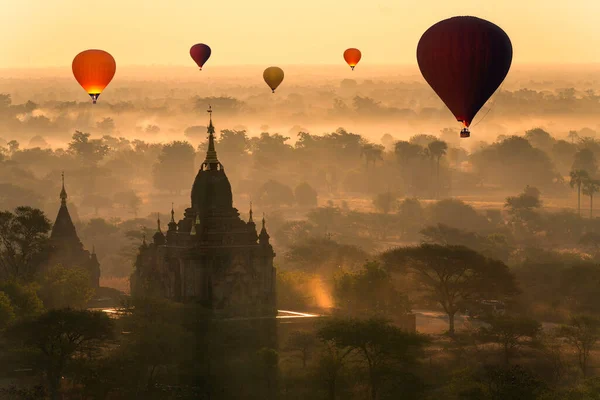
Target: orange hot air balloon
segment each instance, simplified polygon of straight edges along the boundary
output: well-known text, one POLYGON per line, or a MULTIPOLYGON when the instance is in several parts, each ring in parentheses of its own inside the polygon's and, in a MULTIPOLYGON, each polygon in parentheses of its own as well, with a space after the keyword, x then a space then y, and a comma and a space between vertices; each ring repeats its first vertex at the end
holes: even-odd
POLYGON ((350 48, 346 50, 345 51, 343 55, 343 56, 345 60, 351 68, 353 70, 356 65, 357 65, 361 58, 361 51, 355 48, 350 48))
POLYGON ((280 85, 283 80, 284 76, 284 72, 281 68, 272 66, 266 69, 263 73, 263 77, 265 81, 272 90, 273 93, 275 93, 275 89, 280 85))
POLYGON ((74 76, 77 81, 90 96, 95 104, 99 96, 105 88, 112 80, 116 71, 116 63, 114 59, 109 53, 102 50, 90 49, 92 50, 86 50, 78 54, 74 59, 72 63, 72 68, 74 76))

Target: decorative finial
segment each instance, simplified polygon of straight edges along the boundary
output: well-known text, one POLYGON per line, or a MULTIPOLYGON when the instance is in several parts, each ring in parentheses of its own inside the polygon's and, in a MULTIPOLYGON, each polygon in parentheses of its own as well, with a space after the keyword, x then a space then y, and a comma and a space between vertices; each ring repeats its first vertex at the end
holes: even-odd
POLYGON ((209 135, 208 140, 208 147, 205 160, 202 166, 206 166, 209 169, 217 168, 216 164, 219 164, 215 148, 214 141, 214 135, 215 131, 214 127, 212 123, 212 109, 209 104, 208 112, 210 117, 208 129, 207 130, 209 135))
POLYGON ((265 213, 263 212, 262 224, 262 228, 265 229, 265 213))
POLYGON ((173 223, 175 222, 174 217, 174 203, 172 203, 171 218, 171 222, 173 223))
POLYGON ((143 240, 142 245, 145 246, 146 246, 146 234, 144 230, 143 235, 143 240))
POLYGON ((61 203, 62 205, 66 205, 67 195, 65 188, 64 179, 64 171, 62 171, 61 176, 62 184, 62 188, 60 194, 61 203))
POLYGON ((160 214, 158 212, 157 215, 157 231, 160 232, 161 232, 160 218, 160 214))
POLYGON ((249 222, 253 222, 253 216, 252 205, 252 201, 250 201, 249 219, 249 222))

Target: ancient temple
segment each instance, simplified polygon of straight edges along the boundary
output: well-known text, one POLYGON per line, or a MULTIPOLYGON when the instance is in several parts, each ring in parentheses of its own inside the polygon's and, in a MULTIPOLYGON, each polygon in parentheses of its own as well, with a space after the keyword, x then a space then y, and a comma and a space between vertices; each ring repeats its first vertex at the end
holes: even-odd
POLYGON ((258 235, 250 206, 250 216, 247 222, 242 220, 237 209, 233 207, 231 185, 217 156, 214 140, 215 129, 212 123, 212 111, 209 106, 208 147, 206 158, 199 170, 191 189, 191 206, 185 210, 183 219, 176 223, 173 209, 166 234, 162 232, 160 218, 157 222, 157 230, 151 243, 143 242, 137 258, 135 270, 131 277, 131 295, 153 294, 182 302, 196 302, 220 314, 230 316, 264 316, 276 314, 275 295, 275 269, 273 265, 274 252, 270 243, 263 215, 261 231, 258 235))
POLYGON ((68 268, 82 268, 87 271, 90 277, 92 288, 99 288, 100 269, 100 265, 93 249, 91 255, 89 251, 85 250, 78 236, 67 207, 67 195, 64 182, 64 172, 62 175, 62 189, 60 193, 61 204, 54 224, 50 236, 51 254, 48 266, 61 265, 68 268))

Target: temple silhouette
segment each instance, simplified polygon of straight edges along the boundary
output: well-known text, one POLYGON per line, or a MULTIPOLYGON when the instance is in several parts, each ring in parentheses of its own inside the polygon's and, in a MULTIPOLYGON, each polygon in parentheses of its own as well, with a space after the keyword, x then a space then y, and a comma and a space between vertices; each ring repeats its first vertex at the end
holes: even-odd
POLYGON ((242 220, 237 209, 233 207, 231 185, 217 156, 212 119, 212 110, 209 106, 208 147, 206 157, 197 174, 191 190, 191 206, 185 210, 183 219, 176 223, 173 207, 166 234, 162 231, 160 217, 151 244, 144 239, 139 249, 134 271, 131 277, 131 292, 133 296, 156 295, 180 302, 197 303, 223 316, 273 316, 277 314, 275 285, 276 273, 273 263, 275 254, 270 243, 263 215, 261 231, 258 235, 250 205, 250 216, 247 222, 242 220))
POLYGON ((64 172, 62 175, 62 188, 60 194, 61 204, 50 235, 50 256, 48 266, 62 265, 67 268, 83 268, 89 275, 92 288, 99 289, 100 267, 94 248, 91 253, 84 248, 78 236, 67 207, 67 194, 64 181, 64 172))

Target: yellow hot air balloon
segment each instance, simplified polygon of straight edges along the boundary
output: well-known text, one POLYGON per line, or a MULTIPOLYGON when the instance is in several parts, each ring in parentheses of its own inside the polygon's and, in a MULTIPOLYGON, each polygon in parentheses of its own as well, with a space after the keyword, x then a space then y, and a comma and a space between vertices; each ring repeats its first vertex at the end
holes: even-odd
POLYGON ((263 77, 268 86, 271 88, 273 93, 275 93, 275 89, 280 85, 284 78, 284 73, 282 69, 278 67, 273 66, 266 69, 263 73, 263 77))

